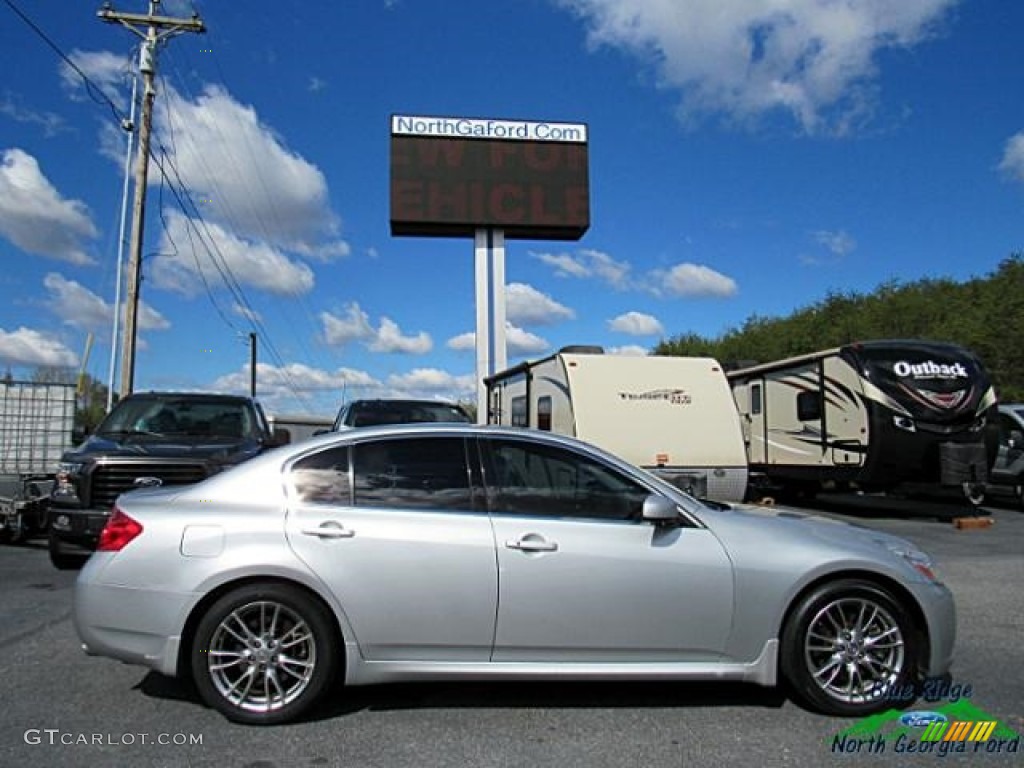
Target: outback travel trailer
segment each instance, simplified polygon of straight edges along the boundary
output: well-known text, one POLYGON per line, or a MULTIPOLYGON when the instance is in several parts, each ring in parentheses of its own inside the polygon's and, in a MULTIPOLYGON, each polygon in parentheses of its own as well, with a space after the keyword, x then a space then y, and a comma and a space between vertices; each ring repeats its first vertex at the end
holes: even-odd
POLYGON ((729 372, 729 378, 743 426, 752 478, 766 477, 770 484, 790 491, 813 493, 826 481, 842 487, 852 483, 863 491, 886 491, 905 483, 959 487, 974 504, 982 501, 988 472, 997 451, 996 395, 984 367, 974 354, 959 346, 937 342, 888 340, 864 342, 729 372))
POLYGON ((742 501, 747 487, 747 466, 740 422, 723 369, 714 359, 659 356, 635 357, 604 355, 602 348, 575 346, 534 362, 525 362, 486 379, 490 423, 528 427, 577 437, 656 473, 697 496, 724 501, 742 501))

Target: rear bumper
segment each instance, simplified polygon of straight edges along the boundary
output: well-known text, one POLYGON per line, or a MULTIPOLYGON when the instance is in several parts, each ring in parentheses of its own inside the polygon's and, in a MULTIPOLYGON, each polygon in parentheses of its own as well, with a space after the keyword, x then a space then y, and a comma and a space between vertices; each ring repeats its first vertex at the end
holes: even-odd
POLYGON ((94 583, 91 578, 103 570, 106 558, 103 552, 93 556, 80 573, 74 592, 73 623, 86 654, 113 658, 127 663, 145 666, 167 676, 177 676, 181 632, 188 610, 197 597, 192 594, 94 583))

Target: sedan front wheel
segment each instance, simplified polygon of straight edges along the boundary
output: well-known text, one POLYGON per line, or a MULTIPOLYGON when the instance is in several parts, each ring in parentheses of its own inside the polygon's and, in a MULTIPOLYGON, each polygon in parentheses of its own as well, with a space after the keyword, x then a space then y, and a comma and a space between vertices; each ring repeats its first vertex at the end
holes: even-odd
POLYGON ((907 690, 916 684, 915 674, 917 655, 915 633, 907 612, 895 597, 877 585, 859 580, 844 580, 820 587, 801 600, 783 631, 781 655, 782 672, 797 698, 812 709, 841 716, 859 717, 899 706, 907 690))
POLYGON ((216 601, 200 620, 191 651, 192 672, 198 691, 205 702, 233 721, 250 724, 274 724, 293 720, 313 706, 332 682, 337 665, 338 648, 333 623, 328 611, 321 603, 300 590, 283 584, 252 584, 233 590, 216 601))

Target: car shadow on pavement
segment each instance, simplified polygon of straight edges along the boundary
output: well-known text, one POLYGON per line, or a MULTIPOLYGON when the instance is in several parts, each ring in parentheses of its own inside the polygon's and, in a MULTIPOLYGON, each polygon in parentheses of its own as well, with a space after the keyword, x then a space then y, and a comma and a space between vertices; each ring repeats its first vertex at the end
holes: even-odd
MULTIPOLYGON (((543 682, 400 683, 347 688, 340 684, 334 685, 321 704, 296 722, 318 722, 369 711, 387 711, 417 709, 530 708, 541 709, 616 708, 648 709, 692 707, 734 707, 781 708, 787 699, 782 689, 733 682, 543 682)), ((188 702, 206 708, 190 680, 170 678, 151 671, 133 688, 152 698, 188 702)))
POLYGON ((711 682, 608 682, 525 681, 519 682, 407 683, 348 688, 336 685, 322 704, 306 719, 311 721, 336 718, 360 712, 417 709, 507 709, 544 709, 615 708, 648 709, 692 707, 744 707, 781 708, 787 699, 783 691, 750 684, 711 682))
POLYGON ((983 507, 976 507, 962 501, 936 498, 903 497, 890 495, 843 493, 822 493, 812 499, 787 504, 807 512, 820 511, 848 518, 854 518, 862 520, 897 519, 950 524, 954 519, 963 517, 984 516, 991 514, 983 507))

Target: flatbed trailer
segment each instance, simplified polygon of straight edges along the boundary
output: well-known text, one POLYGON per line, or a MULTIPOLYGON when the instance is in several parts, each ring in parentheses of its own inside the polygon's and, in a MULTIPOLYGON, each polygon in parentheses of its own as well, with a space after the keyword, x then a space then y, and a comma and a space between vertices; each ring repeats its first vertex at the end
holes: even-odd
POLYGON ((61 456, 71 446, 76 402, 76 390, 72 384, 0 381, 0 541, 17 542, 46 530, 48 523, 48 502, 61 456))

